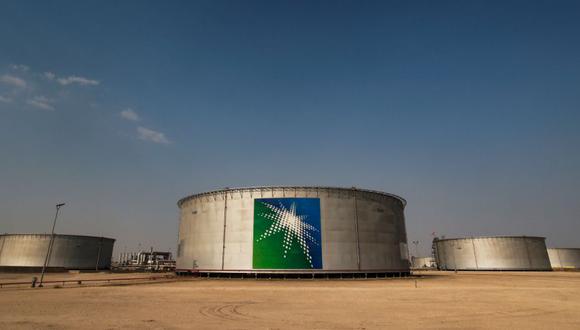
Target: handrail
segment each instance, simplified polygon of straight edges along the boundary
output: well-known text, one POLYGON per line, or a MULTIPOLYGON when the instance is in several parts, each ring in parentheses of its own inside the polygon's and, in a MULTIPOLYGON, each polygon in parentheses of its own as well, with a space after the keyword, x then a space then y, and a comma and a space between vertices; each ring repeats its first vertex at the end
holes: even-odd
MULTIPOLYGON (((164 275, 162 276, 135 277, 127 278, 116 278, 94 279, 87 279, 65 280, 55 280, 43 281, 43 284, 56 283, 62 283, 64 287, 66 283, 76 283, 80 285, 84 282, 106 282, 108 283, 114 281, 140 280, 149 280, 166 279, 175 278, 175 275, 164 275)), ((6 286, 25 285, 31 285, 32 281, 27 281, 25 282, 0 282, 0 289, 6 286)))

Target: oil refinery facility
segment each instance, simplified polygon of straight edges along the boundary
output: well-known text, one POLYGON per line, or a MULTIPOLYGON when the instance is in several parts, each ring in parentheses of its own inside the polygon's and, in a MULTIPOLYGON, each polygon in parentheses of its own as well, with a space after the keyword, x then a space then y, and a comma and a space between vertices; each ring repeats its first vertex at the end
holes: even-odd
POLYGON ((149 251, 142 251, 135 253, 121 253, 117 262, 114 264, 113 269, 119 271, 148 272, 160 272, 175 271, 175 261, 172 256, 172 253, 167 251, 154 251, 152 247, 149 251))
POLYGON ((110 269, 113 247, 115 240, 111 238, 89 236, 56 234, 53 236, 49 234, 5 234, 0 236, 0 269, 6 271, 37 271, 41 269, 47 259, 47 269, 51 271, 82 270, 97 270, 110 269))
POLYGON ((179 274, 194 273, 210 276, 270 277, 274 276, 367 277, 406 276, 410 272, 404 212, 406 201, 398 196, 382 192, 349 188, 317 187, 260 187, 225 189, 192 195, 179 200, 180 218, 176 269, 179 274))

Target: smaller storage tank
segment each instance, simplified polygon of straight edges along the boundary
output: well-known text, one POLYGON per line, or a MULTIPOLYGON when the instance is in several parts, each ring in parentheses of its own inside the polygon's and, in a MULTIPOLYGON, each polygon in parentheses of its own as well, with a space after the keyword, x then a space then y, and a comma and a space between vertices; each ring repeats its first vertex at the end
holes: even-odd
MULTIPOLYGON (((110 238, 88 236, 55 234, 47 267, 51 271, 62 271, 71 269, 83 270, 110 269, 112 252, 115 240, 110 238)), ((0 236, 0 270, 9 271, 37 271, 43 267, 51 241, 51 234, 6 234, 0 236)))
POLYGON ((548 271, 552 270, 549 259, 544 237, 510 236, 498 236, 496 237, 478 237, 443 239, 434 239, 434 245, 437 265, 439 270, 480 270, 548 271))
POLYGON ((431 257, 412 257, 412 263, 411 268, 416 270, 425 269, 436 269, 436 263, 435 258, 431 257))
POLYGON ((554 270, 580 270, 580 248, 548 248, 548 253, 551 265, 554 270))

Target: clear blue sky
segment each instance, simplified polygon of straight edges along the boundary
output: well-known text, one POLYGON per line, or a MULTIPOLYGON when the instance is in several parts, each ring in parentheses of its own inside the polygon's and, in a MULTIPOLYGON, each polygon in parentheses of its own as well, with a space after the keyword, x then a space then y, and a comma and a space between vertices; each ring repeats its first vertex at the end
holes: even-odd
POLYGON ((422 254, 429 252, 431 232, 448 236, 514 234, 547 236, 549 245, 580 247, 580 13, 579 1, 351 1, 180 1, 18 1, 2 1, 0 12, 0 232, 49 232, 55 202, 66 201, 57 231, 117 237, 117 251, 146 246, 175 250, 178 220, 177 200, 187 194, 229 186, 260 185, 329 185, 377 189, 401 195, 408 200, 407 221, 409 240, 421 240, 422 254))

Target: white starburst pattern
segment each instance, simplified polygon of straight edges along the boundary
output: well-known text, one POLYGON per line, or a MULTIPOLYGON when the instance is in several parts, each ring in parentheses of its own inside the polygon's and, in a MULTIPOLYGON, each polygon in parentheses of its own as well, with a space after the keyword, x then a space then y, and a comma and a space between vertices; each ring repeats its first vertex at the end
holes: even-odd
POLYGON ((272 221, 271 226, 256 240, 258 242, 279 232, 284 232, 283 247, 284 245, 284 253, 283 257, 287 258, 287 253, 290 249, 294 241, 296 240, 302 249, 312 269, 313 268, 312 257, 307 242, 311 242, 317 245, 319 244, 310 232, 317 232, 318 230, 313 226, 304 221, 307 217, 307 215, 297 215, 295 202, 291 204, 290 209, 286 209, 281 203, 277 207, 268 203, 262 203, 273 212, 271 213, 264 213, 260 215, 272 221))

